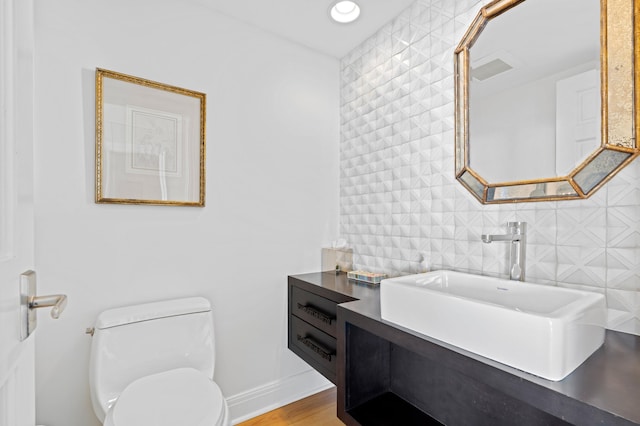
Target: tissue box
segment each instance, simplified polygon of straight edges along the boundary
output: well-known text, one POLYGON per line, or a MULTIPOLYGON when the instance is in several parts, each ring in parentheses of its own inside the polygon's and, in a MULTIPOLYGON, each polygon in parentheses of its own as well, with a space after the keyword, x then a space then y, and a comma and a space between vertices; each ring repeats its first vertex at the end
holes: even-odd
POLYGON ((353 250, 350 248, 322 248, 321 259, 321 271, 349 271, 352 269, 353 259, 353 250))

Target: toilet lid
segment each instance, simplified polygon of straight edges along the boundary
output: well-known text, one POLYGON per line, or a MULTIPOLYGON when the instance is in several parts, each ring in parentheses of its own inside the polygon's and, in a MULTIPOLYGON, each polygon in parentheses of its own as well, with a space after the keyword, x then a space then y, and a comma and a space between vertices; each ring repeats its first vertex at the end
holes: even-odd
POLYGON ((133 382, 123 391, 108 416, 113 426, 142 426, 146 425, 161 426, 208 426, 217 425, 223 417, 226 405, 219 387, 202 373, 192 368, 181 368, 144 377, 133 382))

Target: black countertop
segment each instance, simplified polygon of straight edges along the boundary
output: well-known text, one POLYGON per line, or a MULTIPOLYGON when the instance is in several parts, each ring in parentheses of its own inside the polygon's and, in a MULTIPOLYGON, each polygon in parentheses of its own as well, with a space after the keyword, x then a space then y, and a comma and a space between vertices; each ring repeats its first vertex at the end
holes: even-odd
POLYGON ((516 395, 522 392, 541 408, 557 412, 563 409, 583 411, 582 416, 593 416, 600 411, 620 424, 640 424, 640 336, 607 330, 604 345, 572 373, 561 381, 553 382, 504 365, 384 320, 380 316, 379 288, 349 281, 344 273, 325 272, 295 275, 294 278, 319 287, 319 292, 326 291, 337 292, 351 297, 357 300, 341 304, 339 311, 361 323, 377 322, 393 332, 405 333, 452 352, 456 368, 466 369, 465 363, 469 364, 467 373, 472 373, 477 370, 478 361, 483 364, 483 376, 490 385, 500 387, 507 387, 509 392, 516 395), (486 365, 509 374, 487 374, 486 365))

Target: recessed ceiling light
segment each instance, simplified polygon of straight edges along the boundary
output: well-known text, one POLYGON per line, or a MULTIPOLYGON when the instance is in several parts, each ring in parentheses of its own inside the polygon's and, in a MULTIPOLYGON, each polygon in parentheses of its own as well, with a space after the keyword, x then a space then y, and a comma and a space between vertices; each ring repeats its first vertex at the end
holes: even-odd
POLYGON ((343 1, 339 1, 333 5, 330 11, 330 14, 333 20, 340 23, 348 23, 352 22, 357 19, 360 14, 360 7, 356 3, 352 1, 345 0, 343 1))

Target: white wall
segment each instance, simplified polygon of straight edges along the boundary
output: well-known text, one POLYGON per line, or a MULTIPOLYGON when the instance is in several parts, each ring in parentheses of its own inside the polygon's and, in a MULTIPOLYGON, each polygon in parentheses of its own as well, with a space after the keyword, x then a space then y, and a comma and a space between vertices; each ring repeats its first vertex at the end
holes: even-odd
POLYGON ((337 237, 339 189, 339 62, 192 4, 173 0, 132 2, 128 0, 100 1, 58 0, 36 2, 36 139, 35 143, 36 257, 40 294, 67 293, 70 304, 60 320, 54 321, 41 312, 37 340, 37 421, 48 426, 97 426, 90 404, 87 374, 91 339, 84 331, 102 310, 121 305, 200 294, 210 299, 214 307, 218 345, 216 379, 226 396, 242 395, 265 386, 271 388, 310 369, 286 348, 286 275, 318 270, 321 245, 337 237), (207 196, 205 208, 104 205, 94 204, 94 71, 96 66, 207 93, 207 196))

